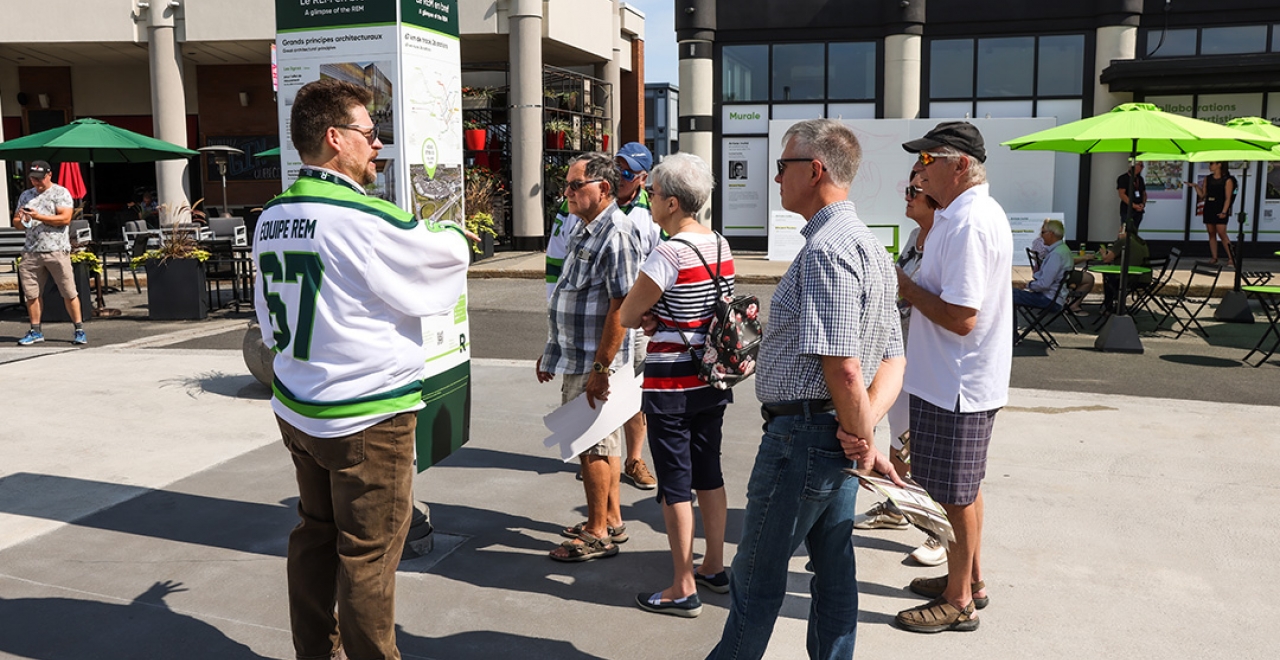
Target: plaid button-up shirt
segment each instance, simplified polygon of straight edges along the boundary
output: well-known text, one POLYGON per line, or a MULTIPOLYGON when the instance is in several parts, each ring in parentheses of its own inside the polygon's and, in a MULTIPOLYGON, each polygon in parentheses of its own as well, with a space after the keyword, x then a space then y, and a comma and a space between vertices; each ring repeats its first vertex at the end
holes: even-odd
MULTIPOLYGON (((568 238, 567 253, 562 272, 548 302, 549 333, 540 368, 548 373, 581 374, 590 372, 601 339, 611 299, 625 297, 633 285, 643 258, 630 220, 614 203, 604 210, 595 221, 578 224, 568 238)), ((614 369, 631 368, 631 341, 627 332, 611 365, 614 369)))
POLYGON ((824 378, 821 361, 822 356, 856 357, 860 360, 865 386, 870 384, 883 359, 905 354, 896 302, 897 284, 892 260, 880 242, 858 218, 853 202, 841 201, 823 208, 800 230, 807 240, 775 290, 758 360, 755 394, 763 404, 804 399, 827 399, 831 396, 824 378))

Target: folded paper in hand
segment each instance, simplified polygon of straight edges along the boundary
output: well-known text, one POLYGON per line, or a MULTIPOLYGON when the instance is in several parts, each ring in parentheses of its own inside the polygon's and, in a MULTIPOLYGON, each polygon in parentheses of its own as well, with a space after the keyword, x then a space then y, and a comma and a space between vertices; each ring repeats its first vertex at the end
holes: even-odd
POLYGON ((876 472, 850 469, 844 471, 856 477, 865 485, 885 496, 901 511, 909 522, 923 531, 931 533, 944 541, 953 542, 955 539, 952 527, 945 512, 940 505, 931 498, 923 488, 908 478, 903 479, 907 487, 901 487, 888 478, 876 472))
POLYGON ((544 424, 552 433, 543 442, 548 447, 559 445, 562 459, 567 462, 601 441, 609 434, 620 427, 640 410, 642 379, 635 376, 629 367, 610 376, 609 397, 607 401, 596 401, 594 410, 589 406, 584 393, 543 417, 544 424))

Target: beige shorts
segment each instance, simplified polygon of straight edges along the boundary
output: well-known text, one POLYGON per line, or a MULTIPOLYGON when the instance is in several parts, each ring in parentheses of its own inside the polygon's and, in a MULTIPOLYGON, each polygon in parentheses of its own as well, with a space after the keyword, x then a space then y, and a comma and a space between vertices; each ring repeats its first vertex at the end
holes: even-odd
POLYGON ((69 252, 24 252, 19 267, 19 278, 21 290, 25 299, 32 300, 38 298, 49 278, 53 278, 63 299, 70 300, 78 297, 73 269, 69 252))
POLYGON ((644 371, 644 365, 647 354, 647 350, 651 337, 646 335, 641 331, 637 330, 635 333, 635 341, 633 347, 633 364, 636 376, 639 377, 643 375, 644 371))
MULTIPOLYGON (((587 455, 621 457, 622 435, 622 430, 620 426, 594 446, 584 451, 581 455, 587 455)), ((584 392, 589 374, 564 374, 562 385, 562 404, 567 403, 584 392)))

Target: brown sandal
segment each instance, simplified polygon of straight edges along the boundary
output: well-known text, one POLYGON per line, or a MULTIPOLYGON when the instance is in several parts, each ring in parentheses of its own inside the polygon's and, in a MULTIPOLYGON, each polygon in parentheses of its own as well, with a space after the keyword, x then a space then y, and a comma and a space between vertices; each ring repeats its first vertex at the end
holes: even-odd
POLYGON ((900 627, 911 632, 933 633, 952 630, 965 632, 976 630, 980 624, 975 614, 974 604, 971 602, 962 609, 957 608, 941 596, 923 605, 900 612, 895 618, 895 623, 900 627))
MULTIPOLYGON (((629 540, 629 536, 626 532, 626 524, 622 523, 618 526, 607 526, 611 542, 621 544, 629 540)), ((585 521, 574 526, 565 528, 561 530, 560 534, 566 538, 575 539, 584 532, 586 523, 585 521)))
POLYGON ((617 554, 619 550, 617 545, 584 532, 577 536, 578 543, 572 540, 562 542, 559 546, 566 549, 566 556, 555 555, 554 549, 548 556, 553 560, 572 563, 589 561, 594 559, 611 557, 617 554))
MULTIPOLYGON (((933 599, 941 597, 948 584, 948 575, 929 578, 916 578, 910 583, 909 588, 913 593, 933 599)), ((984 609, 989 603, 989 596, 979 597, 974 595, 973 602, 976 609, 984 609)), ((971 592, 975 593, 985 588, 985 581, 979 581, 971 584, 971 592)))

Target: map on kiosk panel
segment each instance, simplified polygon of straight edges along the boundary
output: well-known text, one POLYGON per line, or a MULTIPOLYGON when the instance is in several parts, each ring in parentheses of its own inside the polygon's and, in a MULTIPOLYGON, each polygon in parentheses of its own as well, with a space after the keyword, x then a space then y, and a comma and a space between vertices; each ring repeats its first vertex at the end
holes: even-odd
POLYGON ((373 99, 367 107, 368 112, 379 129, 379 139, 385 147, 395 144, 394 115, 394 85, 388 73, 394 71, 394 62, 357 62, 329 63, 320 65, 320 79, 333 79, 347 81, 369 89, 373 94, 373 99))

